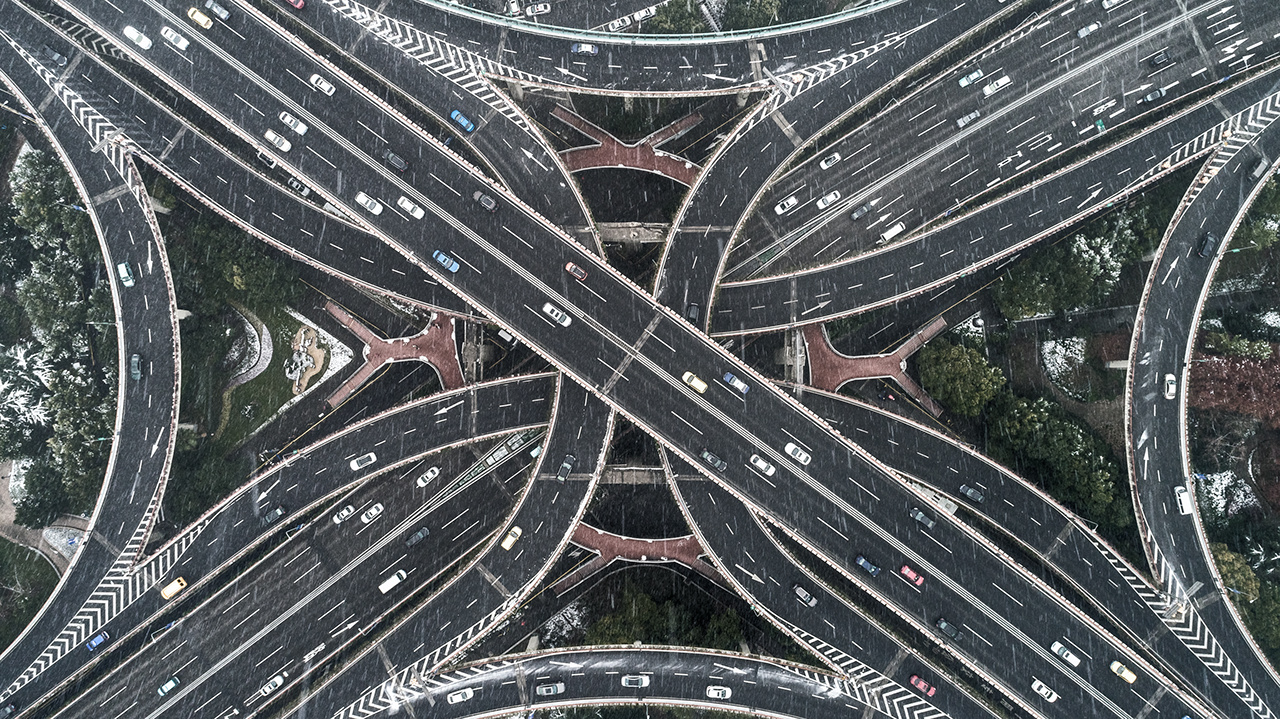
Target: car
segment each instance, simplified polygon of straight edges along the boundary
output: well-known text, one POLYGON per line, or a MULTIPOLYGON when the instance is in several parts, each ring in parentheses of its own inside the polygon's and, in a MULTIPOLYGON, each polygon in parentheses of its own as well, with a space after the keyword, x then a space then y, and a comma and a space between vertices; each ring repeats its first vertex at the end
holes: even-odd
POLYGON ((287 672, 284 672, 275 676, 262 686, 260 691, 262 696, 267 696, 283 685, 287 672))
POLYGON ((1166 96, 1167 92, 1164 88, 1157 88, 1143 97, 1139 102, 1144 102, 1149 103, 1162 98, 1166 96))
POLYGON ((881 568, 871 562, 862 555, 857 555, 854 562, 861 568, 873 577, 877 577, 881 572, 881 568))
POLYGON ((136 381, 141 379, 143 375, 141 358, 139 354, 135 353, 130 356, 130 375, 132 379, 136 381))
POLYGON ((284 505, 280 504, 276 504, 264 514, 262 518, 262 524, 265 526, 270 526, 283 517, 288 511, 284 505))
POLYGON ((159 687, 157 691, 159 696, 164 697, 179 686, 180 681, 176 676, 172 676, 159 687))
POLYGON ((1057 693, 1050 688, 1040 680, 1033 677, 1032 688, 1037 694, 1044 698, 1047 702, 1052 703, 1056 701, 1058 697, 1057 693))
POLYGON ((1176 397, 1177 389, 1177 382, 1176 377, 1172 374, 1164 374, 1164 389, 1163 393, 1165 398, 1171 400, 1176 397))
POLYGON ((127 262, 121 262, 117 266, 118 275, 123 286, 127 288, 132 287, 136 284, 132 273, 130 264, 127 262))
POLYGON ((817 599, 801 585, 797 583, 792 585, 793 592, 799 602, 809 607, 814 607, 817 603, 817 599))
POLYGON ((962 484, 959 488, 959 493, 975 503, 982 504, 985 500, 985 495, 979 490, 966 484, 962 484))
POLYGON ((309 83, 316 89, 328 96, 332 96, 335 91, 334 85, 328 80, 317 73, 313 73, 309 79, 309 83))
POLYGON ((354 514, 355 508, 352 504, 346 505, 332 516, 333 523, 340 524, 354 514))
POLYGON ((307 125, 286 111, 281 111, 278 116, 281 122, 300 135, 305 135, 308 129, 307 125))
POLYGON ((394 169, 400 172, 404 172, 409 169, 409 165, 407 161, 400 156, 389 149, 383 149, 382 156, 385 162, 394 169))
POLYGON ((304 9, 305 5, 305 0, 285 0, 285 2, 295 9, 300 10, 304 9))
POLYGON ((1181 515, 1190 515, 1193 510, 1193 500, 1189 489, 1185 486, 1179 486, 1174 489, 1175 495, 1175 502, 1181 515))
POLYGON ((440 250, 435 250, 432 255, 433 259, 445 269, 452 273, 456 273, 460 266, 458 262, 440 250))
POLYGON ((935 528, 936 524, 936 520, 926 514, 918 508, 913 507, 908 514, 927 529, 931 530, 935 528))
POLYGON ((405 542, 405 547, 411 547, 422 541, 424 539, 429 535, 429 529, 424 526, 408 537, 405 542))
POLYGON ((17 706, 15 703, 11 703, 0 708, 0 717, 9 717, 17 712, 17 706))
POLYGON ((369 452, 354 459, 348 464, 353 471, 358 471, 376 462, 377 458, 375 453, 369 452))
POLYGON ((230 13, 220 4, 214 0, 206 0, 204 7, 215 15, 221 20, 225 22, 229 19, 230 13))
POLYGON ((543 305, 542 312, 562 327, 569 327, 573 319, 565 312, 549 302, 543 305))
POLYGON ((380 215, 383 209, 382 203, 361 191, 355 197, 355 202, 374 215, 380 215))
POLYGON ((1054 641, 1050 647, 1051 651, 1063 661, 1073 667, 1078 667, 1081 662, 1079 657, 1060 641, 1054 641))
POLYGON ((616 19, 607 24, 606 29, 607 32, 618 32, 628 27, 632 24, 632 20, 631 16, 628 16, 616 19))
POLYGON ((277 165, 276 159, 262 150, 259 150, 256 155, 257 159, 269 168, 274 169, 277 165))
POLYGON ((918 676, 913 674, 909 679, 910 684, 923 694, 926 696, 932 697, 936 692, 936 687, 928 683, 918 676))
POLYGON ((571 276, 580 281, 584 281, 587 277, 587 273, 584 269, 572 262, 568 262, 565 266, 565 271, 571 275, 571 276))
POLYGON ((176 578, 162 589, 161 594, 162 599, 168 600, 183 590, 188 585, 183 577, 176 578))
POLYGON ((43 55, 59 67, 65 67, 68 61, 66 57, 53 49, 47 45, 43 45, 41 51, 43 55))
POLYGON ((560 694, 564 692, 565 686, 563 682, 554 682, 552 683, 542 684, 535 686, 535 694, 539 696, 552 696, 560 694))
POLYGON ((1136 681, 1137 677, 1135 673, 1119 661, 1113 661, 1110 665, 1110 670, 1119 677, 1128 683, 1132 684, 1136 681))
POLYGON ((642 9, 634 13, 632 17, 638 23, 653 17, 657 15, 657 8, 651 6, 642 9))
POLYGON ((311 193, 310 189, 294 177, 290 177, 287 181, 288 186, 303 197, 307 197, 311 193))
POLYGON ((475 125, 459 110, 454 109, 450 114, 451 119, 466 132, 470 133, 474 131, 475 125))
POLYGON ((732 690, 728 687, 717 685, 711 685, 706 688, 706 695, 708 698, 720 700, 727 700, 731 698, 732 694, 732 690))
POLYGON ((570 47, 570 51, 575 54, 579 54, 595 56, 599 53, 599 49, 597 45, 588 43, 573 43, 570 47))
POLYGON ((726 372, 723 377, 724 382, 732 387, 744 395, 748 393, 750 388, 747 384, 730 372, 726 372))
POLYGON ((868 214, 871 208, 869 204, 863 204, 855 210, 851 215, 851 220, 857 220, 868 214))
POLYGON ((957 127, 962 128, 974 120, 980 117, 981 114, 979 110, 975 110, 956 120, 957 127))
POLYGON ((916 586, 921 586, 924 581, 924 577, 908 565, 904 564, 899 571, 901 576, 911 583, 916 586))
POLYGON ((367 524, 373 521, 381 515, 384 509, 383 503, 376 503, 363 513, 360 518, 362 523, 367 524))
POLYGON ((807 466, 811 460, 810 454, 794 443, 789 442, 784 446, 784 451, 801 465, 807 466))
POLYGON ((702 394, 706 392, 708 385, 694 374, 691 372, 685 372, 682 376, 682 381, 699 393, 702 394))
POLYGON ((1214 233, 1210 232, 1206 232, 1201 239, 1198 249, 1199 256, 1204 257, 1210 257, 1214 252, 1218 243, 1218 239, 1214 233))
POLYGON ((496 200, 491 196, 481 191, 477 191, 473 194, 473 198, 482 208, 491 213, 496 212, 497 206, 496 200))
POLYGON ((624 675, 621 679, 621 686, 629 688, 644 688, 649 686, 650 680, 649 676, 645 675, 624 675))
POLYGON ((524 9, 524 13, 526 17, 534 17, 546 14, 551 11, 551 4, 543 2, 545 3, 538 3, 527 6, 524 9))
POLYGON ((775 207, 774 210, 777 215, 782 215, 794 208, 799 202, 795 196, 791 196, 778 203, 775 207))
POLYGON ((962 640, 963 635, 960 629, 946 620, 947 619, 941 617, 934 622, 938 629, 946 636, 952 640, 957 642, 962 640))
POLYGON ((987 84, 983 89, 983 94, 985 98, 995 94, 1011 83, 1011 79, 1007 74, 987 84))
POLYGON ((85 645, 87 650, 91 652, 96 650, 100 646, 110 639, 110 634, 106 631, 102 631, 89 640, 85 645))
POLYGON ((697 324, 700 319, 700 305, 696 303, 688 303, 685 308, 684 316, 690 323, 697 324))
POLYGON ((824 170, 828 169, 839 162, 843 158, 839 152, 834 152, 820 160, 820 168, 824 170))
POLYGON ((752 454, 749 460, 752 466, 767 477, 773 476, 776 470, 775 466, 763 459, 757 454, 752 454))
POLYGON ((1149 67, 1158 68, 1166 64, 1171 60, 1166 50, 1160 50, 1148 60, 1149 67))
POLYGON ((516 525, 508 532, 501 543, 502 548, 508 551, 513 547, 515 543, 522 535, 522 529, 516 525))
POLYGON ((419 487, 424 487, 432 480, 440 474, 440 468, 437 466, 433 466, 416 480, 416 485, 419 487))
POLYGON ((180 51, 185 51, 189 45, 189 41, 183 36, 168 26, 163 26, 161 32, 162 37, 180 51))
POLYGON ((985 73, 980 69, 976 69, 959 79, 959 87, 966 87, 983 78, 985 73))
POLYGON ((1077 37, 1083 39, 1100 28, 1100 23, 1095 22, 1081 28, 1077 32, 1077 37))
POLYGON ((842 194, 838 191, 833 191, 825 195, 817 201, 816 205, 818 210, 824 210, 839 200, 842 194))
POLYGON ((447 703, 451 704, 455 704, 467 701, 474 697, 474 689, 468 687, 449 693, 446 697, 447 703))
POLYGON ((153 44, 149 37, 145 35, 132 26, 127 26, 122 30, 125 37, 134 43, 143 50, 149 50, 153 44))
POLYGON ((576 462, 576 456, 571 454, 566 454, 557 472, 556 479, 561 482, 565 481, 571 472, 576 462))
POLYGON ((397 206, 415 219, 422 219, 425 215, 425 211, 419 206, 406 197, 402 196, 397 200, 397 206))
POLYGON ((700 458, 709 466, 721 472, 727 471, 727 463, 716 455, 708 450, 704 448, 700 450, 700 458))
POLYGON ((287 152, 291 149, 291 145, 290 141, 273 130, 269 129, 264 132, 264 138, 282 152, 287 152))
MULTIPOLYGON (((192 22, 202 28, 207 30, 212 28, 212 20, 197 8, 193 7, 188 9, 187 16, 192 22)), ((227 11, 223 10, 224 14, 227 11)), ((221 18, 225 20, 227 18, 221 18)))

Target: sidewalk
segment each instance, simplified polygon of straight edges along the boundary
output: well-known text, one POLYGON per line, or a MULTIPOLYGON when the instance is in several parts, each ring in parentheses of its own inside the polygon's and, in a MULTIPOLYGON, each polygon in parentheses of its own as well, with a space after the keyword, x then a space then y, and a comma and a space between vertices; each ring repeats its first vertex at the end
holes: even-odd
POLYGON ((884 378, 892 380, 936 418, 943 410, 905 371, 907 359, 928 341, 945 329, 947 322, 939 317, 913 335, 892 353, 851 357, 836 352, 828 340, 823 323, 806 324, 802 329, 806 343, 811 386, 835 393, 840 386, 851 380, 884 378))
MULTIPOLYGON (((66 556, 46 540, 44 530, 37 530, 24 527, 15 523, 16 508, 10 494, 9 481, 12 470, 12 461, 0 462, 0 536, 17 544, 36 550, 48 560, 60 576, 64 574, 70 562, 70 557, 66 556)), ((88 528, 89 523, 87 519, 70 515, 62 515, 55 520, 53 527, 66 527, 78 530, 82 533, 88 528)))
POLYGON ((705 553, 693 535, 676 538, 656 539, 641 539, 622 536, 579 523, 571 539, 574 544, 597 552, 598 556, 568 575, 552 586, 552 591, 559 596, 618 560, 640 563, 679 563, 697 571, 718 584, 723 585, 718 573, 711 565, 698 558, 705 553))

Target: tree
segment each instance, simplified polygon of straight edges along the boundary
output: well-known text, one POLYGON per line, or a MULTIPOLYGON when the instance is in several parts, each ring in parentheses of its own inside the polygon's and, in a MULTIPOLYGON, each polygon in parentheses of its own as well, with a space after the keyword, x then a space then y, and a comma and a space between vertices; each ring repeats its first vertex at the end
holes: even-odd
POLYGON ((24 526, 37 529, 47 526, 58 516, 67 511, 71 505, 62 477, 51 456, 46 454, 32 461, 24 472, 24 496, 16 502, 16 522, 24 526))
POLYGON ((0 458, 21 458, 34 456, 49 437, 49 411, 46 405, 51 393, 43 378, 49 374, 49 368, 45 357, 33 348, 25 345, 10 348, 0 353, 0 458))
POLYGON ((726 4, 722 24, 725 30, 739 30, 765 27, 775 22, 778 15, 780 0, 728 0, 726 4))
POLYGON ((644 32, 656 34, 692 34, 706 32, 708 28, 701 15, 699 4, 696 0, 672 0, 659 8, 656 15, 648 20, 643 26, 644 32))
POLYGON ((1251 340, 1224 332, 1211 332, 1206 334, 1205 347, 1223 355, 1265 360, 1272 357, 1272 348, 1269 342, 1258 340, 1251 340))
POLYGON ((965 416, 977 416, 1006 381, 999 369, 991 366, 981 354, 971 348, 952 344, 944 340, 935 340, 923 348, 918 355, 918 365, 923 388, 952 411, 965 416))
POLYGON ((1230 550, 1226 544, 1214 542, 1209 546, 1224 586, 1235 591, 1229 591, 1231 598, 1238 608, 1243 608, 1249 601, 1258 599, 1260 585, 1259 580, 1243 555, 1230 550))

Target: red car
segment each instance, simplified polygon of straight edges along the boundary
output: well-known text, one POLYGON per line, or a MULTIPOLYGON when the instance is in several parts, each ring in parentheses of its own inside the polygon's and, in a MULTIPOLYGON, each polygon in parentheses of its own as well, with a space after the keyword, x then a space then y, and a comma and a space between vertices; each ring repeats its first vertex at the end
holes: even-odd
POLYGON ((305 0, 285 0, 289 5, 298 10, 302 10, 305 6, 305 0))
POLYGON ((910 682, 914 687, 926 696, 931 697, 936 693, 936 688, 926 682, 917 675, 911 675, 910 682))
POLYGON ((571 262, 570 262, 565 265, 565 270, 576 279, 584 282, 587 277, 587 272, 579 266, 571 262))
POLYGON ((908 565, 903 565, 900 570, 900 574, 911 583, 917 586, 923 585, 924 577, 913 569, 908 565))

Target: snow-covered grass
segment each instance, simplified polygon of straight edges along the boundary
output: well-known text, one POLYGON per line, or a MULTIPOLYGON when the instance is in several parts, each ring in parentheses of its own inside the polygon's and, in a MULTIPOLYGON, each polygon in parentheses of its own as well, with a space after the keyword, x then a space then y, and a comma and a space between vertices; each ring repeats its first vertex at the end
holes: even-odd
POLYGON ((1244 509, 1258 505, 1258 499, 1248 483, 1235 475, 1233 471, 1228 470, 1211 474, 1196 474, 1196 492, 1197 500, 1204 511, 1211 516, 1224 519, 1233 515, 1244 509))
POLYGON ((1085 363, 1086 339, 1081 337, 1070 337, 1056 340, 1048 340, 1041 343, 1040 348, 1041 360, 1045 373, 1052 382, 1064 392, 1076 399, 1083 401, 1088 400, 1076 386, 1075 375, 1085 363))
POLYGON ((588 618, 588 612, 581 600, 574 600, 545 622, 542 628, 541 645, 548 647, 556 647, 566 640, 577 641, 583 636, 588 618))

